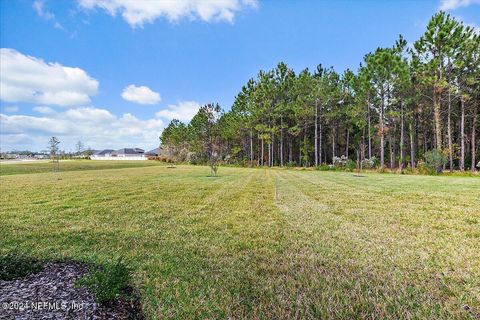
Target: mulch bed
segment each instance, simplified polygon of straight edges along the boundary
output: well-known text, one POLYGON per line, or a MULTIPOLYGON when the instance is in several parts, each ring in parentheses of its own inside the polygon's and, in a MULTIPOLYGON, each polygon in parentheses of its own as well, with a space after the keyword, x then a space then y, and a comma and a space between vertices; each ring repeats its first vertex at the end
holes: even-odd
POLYGON ((47 263, 42 271, 25 277, 9 281, 0 280, 0 319, 24 320, 39 319, 143 319, 138 297, 130 300, 116 300, 101 306, 96 303, 94 297, 86 288, 74 288, 74 281, 88 272, 88 268, 84 265, 77 263, 47 263))

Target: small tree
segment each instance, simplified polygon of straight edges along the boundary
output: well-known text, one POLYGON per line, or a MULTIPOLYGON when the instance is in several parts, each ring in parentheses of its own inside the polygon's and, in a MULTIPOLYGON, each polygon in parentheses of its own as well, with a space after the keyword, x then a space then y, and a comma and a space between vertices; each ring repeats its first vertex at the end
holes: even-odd
POLYGON ((211 170, 211 174, 212 176, 216 176, 218 171, 219 163, 218 155, 216 152, 212 152, 208 162, 211 170))
POLYGON ((428 151, 425 154, 425 164, 429 171, 432 172, 441 173, 443 168, 443 165, 445 165, 447 161, 447 158, 443 153, 436 149, 428 151))
POLYGON ((92 147, 88 147, 84 152, 85 157, 89 158, 89 157, 93 155, 94 152, 93 151, 91 148, 92 147))
POLYGON ((76 147, 77 155, 81 155, 81 154, 84 150, 84 146, 82 142, 82 141, 79 140, 76 144, 75 147, 76 147))
POLYGON ((59 168, 59 161, 58 157, 59 147, 60 141, 54 136, 50 138, 48 147, 50 155, 50 157, 52 160, 53 164, 52 171, 56 172, 59 168))

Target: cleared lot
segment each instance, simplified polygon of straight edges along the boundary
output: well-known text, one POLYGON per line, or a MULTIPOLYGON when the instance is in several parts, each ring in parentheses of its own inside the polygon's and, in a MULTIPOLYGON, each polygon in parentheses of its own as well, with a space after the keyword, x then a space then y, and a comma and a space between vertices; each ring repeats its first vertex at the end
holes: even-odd
POLYGON ((13 174, 1 177, 0 204, 2 223, 0 227, 0 253, 18 249, 33 256, 52 259, 64 257, 101 263, 122 256, 135 268, 134 281, 142 296, 143 309, 149 318, 173 317, 182 318, 429 318, 473 318, 480 313, 480 179, 473 177, 440 177, 369 174, 361 178, 349 173, 266 169, 220 168, 219 177, 208 177, 209 168, 182 165, 172 170, 162 165, 116 169, 97 168, 83 171, 63 171, 59 173, 13 174))

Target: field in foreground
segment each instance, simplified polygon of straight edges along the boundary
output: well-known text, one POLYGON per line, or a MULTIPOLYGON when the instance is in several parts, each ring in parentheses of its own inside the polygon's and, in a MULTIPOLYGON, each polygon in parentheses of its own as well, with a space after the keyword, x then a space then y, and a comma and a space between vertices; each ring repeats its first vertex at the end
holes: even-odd
POLYGON ((164 166, 130 168, 6 175, 0 177, 0 206, 2 221, 0 225, 0 254, 18 249, 31 255, 44 258, 66 257, 101 263, 122 255, 135 268, 134 281, 142 296, 143 308, 148 318, 247 318, 276 319, 335 318, 339 319, 370 318, 472 319, 480 315, 480 179, 464 177, 436 177, 370 174, 360 178, 351 173, 264 169, 220 168, 219 177, 208 177, 209 168, 185 166, 170 169, 164 166))

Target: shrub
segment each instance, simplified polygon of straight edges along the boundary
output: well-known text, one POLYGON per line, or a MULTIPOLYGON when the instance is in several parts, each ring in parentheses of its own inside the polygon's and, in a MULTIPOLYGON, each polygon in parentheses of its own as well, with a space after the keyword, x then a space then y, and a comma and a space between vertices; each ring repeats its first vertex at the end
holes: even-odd
POLYGON ((126 295, 126 290, 130 285, 131 278, 130 274, 131 270, 124 262, 120 257, 115 263, 107 265, 95 271, 90 273, 76 281, 75 286, 86 286, 100 304, 104 304, 110 301, 117 299, 126 295))
POLYGON ((356 168, 357 167, 356 162, 350 159, 349 158, 346 162, 345 167, 346 170, 350 171, 354 171, 356 168))
POLYGON ((329 165, 323 164, 316 167, 316 169, 320 171, 335 171, 338 169, 333 165, 329 165))
POLYGON ((413 169, 409 166, 407 167, 400 172, 403 174, 413 174, 415 173, 414 169, 413 169))
POLYGON ((430 170, 429 170, 424 161, 419 161, 417 165, 417 169, 419 173, 424 175, 431 174, 430 170))
POLYGON ((345 167, 346 163, 347 163, 348 159, 346 156, 342 155, 343 156, 339 157, 334 156, 332 160, 334 166, 337 167, 341 167, 341 168, 345 167))
POLYGON ((442 171, 443 169, 443 165, 447 162, 447 159, 445 155, 441 152, 437 150, 430 150, 425 153, 425 165, 427 168, 430 174, 443 172, 442 171))
POLYGON ((290 168, 294 167, 298 166, 297 165, 296 161, 290 161, 286 163, 286 166, 290 168))
POLYGON ((379 163, 379 159, 374 156, 369 159, 368 158, 363 160, 362 163, 362 168, 365 169, 374 169, 378 167, 379 163))
POLYGON ((11 280, 16 278, 23 277, 27 275, 41 271, 43 263, 36 259, 25 255, 21 253, 17 252, 13 252, 0 256, 0 280, 11 280))
POLYGON ((350 171, 352 171, 356 169, 356 165, 355 161, 352 160, 347 158, 345 155, 340 156, 342 157, 333 157, 333 166, 334 168, 338 168, 350 171))

